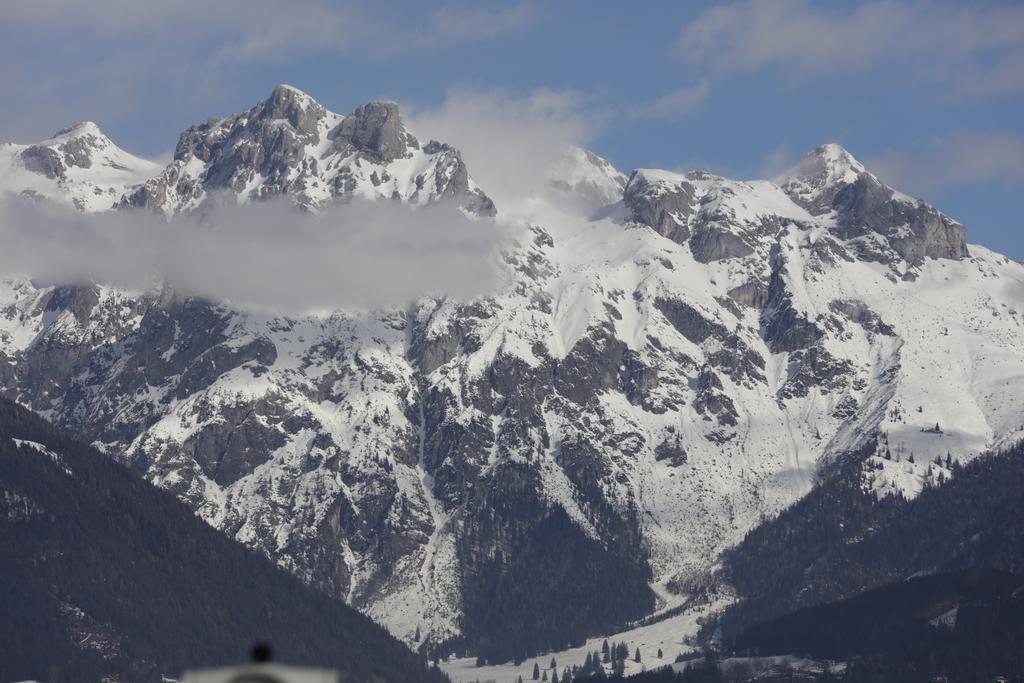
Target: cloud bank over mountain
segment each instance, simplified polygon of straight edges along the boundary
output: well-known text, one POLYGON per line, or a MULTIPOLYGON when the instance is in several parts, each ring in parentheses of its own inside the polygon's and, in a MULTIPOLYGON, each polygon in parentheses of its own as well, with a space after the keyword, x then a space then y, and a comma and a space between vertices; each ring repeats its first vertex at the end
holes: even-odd
POLYGON ((221 205, 200 217, 180 217, 167 222, 147 212, 112 212, 86 215, 54 204, 17 199, 0 202, 0 272, 20 273, 44 282, 96 280, 131 289, 145 289, 163 280, 180 292, 230 302, 240 307, 292 312, 327 309, 400 305, 424 295, 476 296, 485 294, 500 284, 500 269, 495 267, 503 243, 513 235, 512 227, 487 219, 473 219, 451 206, 412 208, 397 203, 360 201, 312 214, 299 214, 285 200, 243 206, 221 205))

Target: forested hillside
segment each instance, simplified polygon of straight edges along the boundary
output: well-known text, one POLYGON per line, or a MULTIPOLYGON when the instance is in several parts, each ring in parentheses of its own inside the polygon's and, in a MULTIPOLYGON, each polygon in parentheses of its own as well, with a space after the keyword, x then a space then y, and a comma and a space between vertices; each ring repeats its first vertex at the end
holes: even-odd
POLYGON ((35 679, 55 683, 83 683, 111 676, 136 683, 159 682, 162 675, 178 676, 185 668, 243 662, 253 642, 269 640, 281 661, 336 667, 351 681, 400 681, 439 683, 447 679, 438 671, 425 669, 418 657, 368 618, 341 603, 308 588, 296 578, 202 522, 185 504, 89 447, 76 443, 39 417, 9 401, 0 398, 0 598, 0 681, 35 679))
POLYGON ((744 541, 725 555, 725 572, 743 600, 726 612, 721 622, 727 642, 752 623, 807 606, 842 599, 885 584, 902 581, 915 575, 979 568, 1024 574, 1024 444, 1003 453, 982 457, 962 467, 953 464, 953 478, 943 486, 925 488, 917 499, 907 501, 897 495, 878 498, 863 479, 855 457, 798 503, 748 534, 744 541))

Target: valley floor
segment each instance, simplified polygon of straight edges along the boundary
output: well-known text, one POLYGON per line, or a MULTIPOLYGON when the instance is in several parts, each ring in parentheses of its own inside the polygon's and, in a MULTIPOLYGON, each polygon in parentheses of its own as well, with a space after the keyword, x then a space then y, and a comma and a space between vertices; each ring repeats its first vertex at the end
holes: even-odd
MULTIPOLYGON (((582 666, 588 653, 600 652, 605 639, 609 644, 625 642, 631 655, 626 661, 624 674, 628 676, 646 670, 672 664, 678 655, 693 652, 693 647, 687 645, 700 629, 702 619, 726 606, 729 600, 721 600, 696 606, 658 621, 616 633, 589 638, 583 646, 545 654, 525 660, 517 665, 512 662, 496 665, 478 666, 475 657, 452 659, 439 663, 442 669, 454 683, 473 683, 477 681, 493 681, 497 683, 516 683, 520 676, 524 682, 531 681, 535 661, 551 679, 550 661, 554 658, 560 678, 564 667, 582 666), (639 663, 632 659, 638 648, 642 657, 639 663), (659 648, 663 657, 658 657, 659 648)), ((651 618, 675 611, 682 603, 679 597, 668 595, 654 587, 662 599, 668 599, 651 618)))

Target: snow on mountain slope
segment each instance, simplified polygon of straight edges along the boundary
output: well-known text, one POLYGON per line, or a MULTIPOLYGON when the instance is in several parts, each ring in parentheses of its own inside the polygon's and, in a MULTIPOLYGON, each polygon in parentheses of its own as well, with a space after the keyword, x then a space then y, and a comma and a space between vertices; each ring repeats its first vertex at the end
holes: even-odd
POLYGON ((33 145, 0 144, 0 191, 39 197, 69 203, 82 211, 101 211, 110 209, 119 201, 126 190, 156 175, 160 170, 159 164, 132 155, 117 147, 93 122, 82 122, 60 131, 53 137, 33 145))
MULTIPOLYGON (((929 475, 922 463, 948 451, 959 460, 1024 437, 1020 417, 1024 380, 1024 267, 981 247, 965 245, 962 225, 884 185, 839 147, 815 149, 780 183, 734 181, 701 172, 635 171, 628 179, 594 154, 570 150, 554 189, 581 202, 535 199, 501 265, 508 286, 475 300, 423 299, 396 310, 267 316, 159 291, 128 294, 104 286, 44 287, 13 277, 0 286, 0 380, 5 392, 136 467, 190 503, 203 518, 327 591, 344 597, 411 643, 417 630, 433 644, 464 632, 472 649, 504 638, 522 644, 533 627, 516 608, 539 600, 555 613, 583 614, 573 633, 614 632, 623 623, 702 595, 719 553, 754 525, 809 490, 816 470, 875 437, 901 459, 882 469, 867 468, 878 490, 914 494, 929 475), (603 613, 599 604, 560 604, 571 585, 556 583, 561 573, 592 592, 614 584, 623 607, 603 613), (529 573, 556 551, 565 572, 529 573), (508 595, 496 623, 525 623, 510 635, 495 626, 494 603, 508 595)), ((170 166, 123 201, 170 214, 195 210, 221 193, 234 202, 283 193, 307 209, 356 195, 427 202, 450 198, 477 215, 493 213, 451 147, 420 143, 405 130, 392 104, 371 103, 342 118, 284 86, 248 112, 186 130, 170 166)), ((504 207, 495 220, 514 222, 518 207, 504 207)), ((511 649, 488 651, 497 662, 511 649)))

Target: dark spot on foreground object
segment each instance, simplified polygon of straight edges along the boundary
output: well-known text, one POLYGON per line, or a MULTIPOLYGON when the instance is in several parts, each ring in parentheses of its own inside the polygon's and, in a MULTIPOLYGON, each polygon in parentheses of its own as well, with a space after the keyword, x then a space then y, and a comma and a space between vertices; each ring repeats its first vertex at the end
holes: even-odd
POLYGON ((251 658, 254 663, 263 663, 270 662, 272 658, 272 650, 269 644, 260 642, 255 644, 252 648, 251 653, 251 658))

